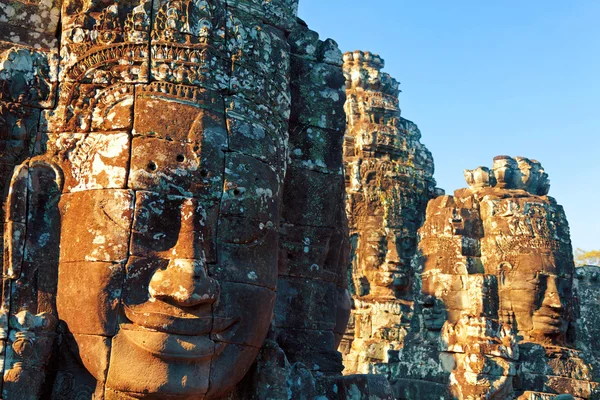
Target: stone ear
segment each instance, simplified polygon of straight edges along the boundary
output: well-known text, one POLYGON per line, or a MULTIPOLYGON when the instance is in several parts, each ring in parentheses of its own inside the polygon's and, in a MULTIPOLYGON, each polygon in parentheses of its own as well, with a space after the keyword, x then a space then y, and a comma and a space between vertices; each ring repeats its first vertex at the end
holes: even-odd
POLYGON ((6 282, 3 303, 5 307, 13 315, 25 310, 34 315, 43 312, 54 312, 58 265, 60 230, 60 215, 58 206, 63 184, 62 171, 56 165, 42 161, 30 161, 17 167, 10 184, 6 204, 6 212, 4 228, 4 274, 6 282), (40 297, 38 290, 45 294, 40 297))
POLYGON ((35 291, 40 285, 44 286, 44 293, 53 298, 56 287, 60 231, 60 216, 58 206, 63 184, 62 170, 54 164, 41 160, 33 160, 16 167, 9 188, 6 204, 6 211, 4 229, 4 275, 11 283, 16 281, 20 282, 15 287, 4 293, 4 303, 13 314, 26 310, 33 314, 54 311, 53 300, 36 298, 35 291), (29 291, 20 293, 27 286, 29 291))
POLYGON ((15 168, 9 187, 5 205, 4 238, 4 275, 10 279, 17 279, 21 274, 21 269, 24 249, 27 217, 27 204, 29 181, 29 166, 25 163, 15 168))
POLYGON ((40 398, 45 376, 44 371, 52 353, 56 332, 57 318, 55 297, 58 279, 58 265, 60 230, 59 202, 63 184, 62 171, 55 165, 42 160, 33 160, 16 167, 9 188, 6 204, 4 231, 4 272, 1 327, 4 334, 1 339, 5 367, 3 394, 12 398, 17 392, 25 397, 40 398))

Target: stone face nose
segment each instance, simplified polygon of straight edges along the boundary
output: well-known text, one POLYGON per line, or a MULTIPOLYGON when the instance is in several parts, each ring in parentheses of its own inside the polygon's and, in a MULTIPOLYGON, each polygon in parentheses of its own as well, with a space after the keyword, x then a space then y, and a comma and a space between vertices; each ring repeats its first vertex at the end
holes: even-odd
POLYGON ((397 265, 401 263, 400 255, 398 251, 396 239, 389 239, 388 241, 386 257, 386 261, 388 264, 397 265))
POLYGON ((559 292, 556 282, 556 278, 549 277, 547 281, 546 292, 545 290, 542 306, 550 308, 554 310, 561 311, 563 307, 561 300, 561 295, 559 292))
POLYGON ((183 307, 190 307, 205 304, 212 304, 218 299, 219 291, 219 287, 218 283, 207 275, 204 262, 199 260, 187 259, 172 259, 166 268, 157 270, 152 277, 149 286, 149 294, 154 298, 175 305, 183 307))
POLYGON ((207 275, 205 256, 203 250, 203 234, 195 229, 195 221, 197 216, 195 204, 192 200, 187 200, 181 205, 180 222, 180 229, 177 241, 174 247, 163 254, 170 259, 166 268, 155 271, 149 285, 149 292, 152 297, 168 303, 184 307, 190 307, 205 304, 212 304, 217 300, 219 293, 219 284, 207 275))

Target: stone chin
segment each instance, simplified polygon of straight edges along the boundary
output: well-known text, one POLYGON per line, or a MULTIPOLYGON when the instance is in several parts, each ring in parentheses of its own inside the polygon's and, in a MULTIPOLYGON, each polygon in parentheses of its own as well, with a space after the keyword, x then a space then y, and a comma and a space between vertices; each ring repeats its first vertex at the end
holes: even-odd
POLYGON ((131 331, 123 328, 113 339, 110 363, 106 385, 109 390, 121 393, 130 394, 135 398, 153 399, 158 398, 180 398, 184 399, 193 396, 202 397, 208 392, 211 364, 211 360, 215 351, 214 343, 207 336, 201 336, 184 338, 177 335, 172 335, 156 332, 131 331))

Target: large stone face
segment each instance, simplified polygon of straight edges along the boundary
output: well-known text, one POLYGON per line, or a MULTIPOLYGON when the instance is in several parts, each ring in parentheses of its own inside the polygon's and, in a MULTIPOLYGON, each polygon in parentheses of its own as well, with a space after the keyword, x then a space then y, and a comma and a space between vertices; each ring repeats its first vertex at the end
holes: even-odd
POLYGON ((322 41, 296 17, 297 0, 255 1, 187 0, 70 0, 62 2, 4 2, 0 7, 0 140, 0 186, 10 186, 4 210, 4 264, 1 318, 4 399, 123 399, 370 398, 391 399, 390 384, 381 376, 342 376, 341 356, 336 350, 349 318, 350 298, 347 288, 348 233, 344 203, 344 183, 341 150, 345 127, 343 57, 333 40, 322 41), (60 44, 51 40, 59 26, 60 44))
POLYGON ((344 145, 344 160, 346 172, 347 206, 352 247, 351 257, 352 273, 351 286, 354 302, 350 328, 343 343, 344 362, 347 372, 368 372, 374 364, 389 362, 389 356, 400 349, 412 314, 413 300, 412 282, 414 273, 411 262, 416 250, 418 228, 422 225, 428 200, 435 194, 432 154, 420 143, 421 134, 416 125, 400 116, 398 82, 383 71, 384 61, 374 53, 356 51, 344 54, 344 71, 347 97, 345 108, 348 122, 344 145))

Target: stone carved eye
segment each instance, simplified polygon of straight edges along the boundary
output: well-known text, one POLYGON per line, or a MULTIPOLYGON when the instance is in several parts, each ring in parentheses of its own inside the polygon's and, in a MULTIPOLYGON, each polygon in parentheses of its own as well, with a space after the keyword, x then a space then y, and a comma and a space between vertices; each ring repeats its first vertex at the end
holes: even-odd
POLYGON ((194 237, 198 246, 208 245, 211 239, 209 233, 204 229, 207 225, 207 214, 202 204, 197 204, 194 200, 177 196, 167 196, 155 193, 142 191, 138 192, 134 214, 133 230, 134 234, 133 242, 135 250, 142 252, 163 251, 171 249, 177 244, 179 236, 182 232, 186 235, 194 237), (189 207, 191 201, 194 207, 189 207))

